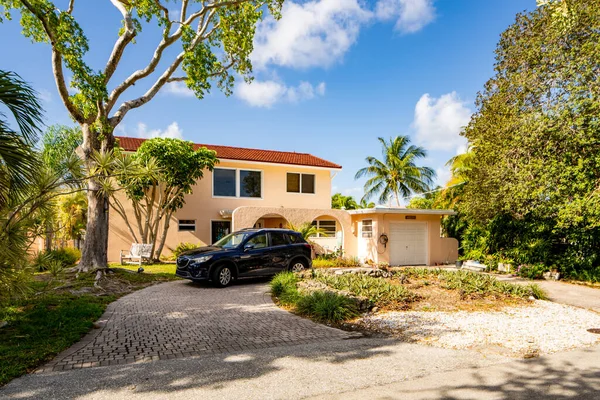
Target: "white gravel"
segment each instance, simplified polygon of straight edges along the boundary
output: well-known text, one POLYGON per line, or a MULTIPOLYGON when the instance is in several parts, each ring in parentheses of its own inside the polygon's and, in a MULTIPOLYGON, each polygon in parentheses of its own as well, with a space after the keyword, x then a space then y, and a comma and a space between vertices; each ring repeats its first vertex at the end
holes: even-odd
POLYGON ((407 339, 439 347, 455 349, 474 348, 483 349, 500 346, 510 351, 513 356, 534 356, 540 354, 548 354, 570 349, 587 346, 600 342, 600 335, 587 332, 589 328, 600 328, 600 314, 587 310, 546 301, 536 301, 531 306, 506 308, 500 311, 472 312, 461 311, 455 312, 386 312, 364 317, 361 322, 368 326, 396 333, 407 339))

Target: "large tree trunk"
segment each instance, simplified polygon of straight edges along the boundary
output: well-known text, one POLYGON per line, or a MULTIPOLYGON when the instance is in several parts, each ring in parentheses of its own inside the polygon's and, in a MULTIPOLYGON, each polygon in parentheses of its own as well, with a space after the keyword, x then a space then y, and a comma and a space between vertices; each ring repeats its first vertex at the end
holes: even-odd
MULTIPOLYGON (((100 186, 96 180, 90 179, 88 182, 88 189, 87 194, 88 204, 86 234, 85 240, 83 246, 81 260, 79 266, 79 271, 86 271, 107 268, 108 263, 107 258, 108 235, 109 221, 109 198, 99 193, 100 186)), ((99 134, 91 129, 88 124, 83 124, 82 127, 84 141, 81 148, 83 159, 88 170, 92 165, 92 156, 94 151, 109 151, 113 149, 114 145, 114 137, 111 131, 102 133, 103 141, 98 140, 99 134)))
POLYGON ((166 239, 166 238, 170 224, 170 219, 172 215, 172 212, 167 212, 166 214, 162 232, 160 238, 158 247, 155 253, 155 259, 160 261, 160 257, 163 250, 166 239))

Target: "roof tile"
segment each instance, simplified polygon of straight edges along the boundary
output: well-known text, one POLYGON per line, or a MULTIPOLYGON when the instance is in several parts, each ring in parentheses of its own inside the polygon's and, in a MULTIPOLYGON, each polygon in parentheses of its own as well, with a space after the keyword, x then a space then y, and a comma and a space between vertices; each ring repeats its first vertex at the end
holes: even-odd
MULTIPOLYGON (((194 148, 206 147, 207 149, 216 151, 218 159, 224 159, 271 163, 297 165, 341 169, 340 165, 334 163, 312 155, 307 153, 286 152, 280 151, 245 148, 217 145, 194 144, 194 148)), ((120 146, 127 151, 136 151, 146 139, 129 137, 117 136, 120 146)))

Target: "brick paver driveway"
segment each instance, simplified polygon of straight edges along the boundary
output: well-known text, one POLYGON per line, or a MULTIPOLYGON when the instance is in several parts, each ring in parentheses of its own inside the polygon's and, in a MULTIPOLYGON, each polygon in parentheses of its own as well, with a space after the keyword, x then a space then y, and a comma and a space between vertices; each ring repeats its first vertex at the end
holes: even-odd
POLYGON ((63 370, 98 366, 115 365, 192 356, 205 354, 227 352, 341 339, 352 337, 350 333, 327 327, 296 316, 276 307, 271 300, 266 283, 241 283, 225 289, 219 289, 191 284, 186 281, 176 281, 150 287, 126 296, 109 305, 99 322, 100 328, 95 329, 79 342, 42 367, 39 371, 63 370))

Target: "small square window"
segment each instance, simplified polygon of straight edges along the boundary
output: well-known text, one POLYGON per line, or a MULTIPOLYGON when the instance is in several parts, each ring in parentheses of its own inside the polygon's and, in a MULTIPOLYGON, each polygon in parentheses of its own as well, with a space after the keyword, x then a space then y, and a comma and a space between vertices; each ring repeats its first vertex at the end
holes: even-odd
POLYGON ((314 194, 315 192, 315 175, 309 174, 302 174, 302 193, 307 193, 314 194))
POLYGON ((178 223, 178 230, 181 231, 195 231, 196 224, 196 220, 179 220, 178 223))
POLYGON ((260 171, 254 171, 240 170, 240 197, 261 198, 262 179, 262 175, 260 171))
POLYGON ((294 193, 300 193, 300 174, 296 173, 287 173, 287 192, 294 193))
POLYGON ((372 220, 363 220, 362 222, 362 226, 361 230, 362 234, 362 237, 372 237, 373 229, 372 220))

